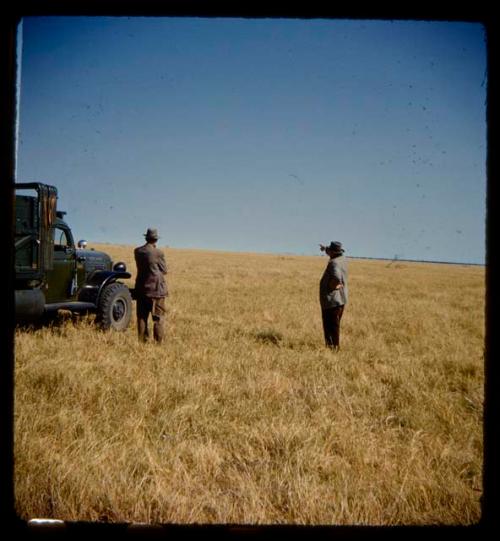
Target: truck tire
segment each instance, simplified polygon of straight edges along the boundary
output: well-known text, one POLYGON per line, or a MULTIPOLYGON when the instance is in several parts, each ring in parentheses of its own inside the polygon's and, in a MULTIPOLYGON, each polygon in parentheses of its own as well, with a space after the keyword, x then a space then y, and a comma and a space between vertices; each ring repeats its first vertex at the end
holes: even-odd
POLYGON ((101 294, 97 310, 96 321, 102 329, 106 330, 111 329, 118 331, 124 331, 128 326, 130 322, 132 313, 132 299, 128 287, 121 283, 115 282, 105 287, 101 294))

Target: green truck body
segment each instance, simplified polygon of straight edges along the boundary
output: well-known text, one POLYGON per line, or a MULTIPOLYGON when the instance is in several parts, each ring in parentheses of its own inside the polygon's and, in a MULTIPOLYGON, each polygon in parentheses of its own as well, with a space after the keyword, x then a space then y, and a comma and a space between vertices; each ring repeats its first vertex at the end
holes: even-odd
POLYGON ((64 219, 64 213, 57 210, 57 188, 41 183, 16 184, 15 217, 15 284, 16 318, 19 322, 36 320, 62 309, 74 312, 94 312, 98 323, 101 327, 124 331, 130 323, 132 308, 131 290, 119 280, 130 278, 124 263, 119 262, 114 265, 108 254, 99 251, 82 249, 76 246, 71 229, 64 219))

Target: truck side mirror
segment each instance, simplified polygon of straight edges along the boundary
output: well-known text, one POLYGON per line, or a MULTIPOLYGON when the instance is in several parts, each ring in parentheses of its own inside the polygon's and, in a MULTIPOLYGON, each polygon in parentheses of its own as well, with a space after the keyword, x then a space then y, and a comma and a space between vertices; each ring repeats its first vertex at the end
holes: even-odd
POLYGON ((82 239, 83 240, 79 240, 77 246, 81 249, 85 249, 87 246, 87 241, 82 239))

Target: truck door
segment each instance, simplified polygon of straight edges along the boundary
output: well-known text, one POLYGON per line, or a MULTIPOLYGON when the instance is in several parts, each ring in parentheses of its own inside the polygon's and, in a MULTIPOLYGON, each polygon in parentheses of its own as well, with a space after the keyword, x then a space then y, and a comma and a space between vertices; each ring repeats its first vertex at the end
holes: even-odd
POLYGON ((53 229, 54 233, 54 248, 53 269, 47 272, 47 278, 48 288, 46 291, 46 302, 49 303, 63 302, 70 299, 74 299, 76 292, 76 286, 75 282, 76 276, 76 252, 72 236, 70 230, 66 228, 56 224, 53 229))

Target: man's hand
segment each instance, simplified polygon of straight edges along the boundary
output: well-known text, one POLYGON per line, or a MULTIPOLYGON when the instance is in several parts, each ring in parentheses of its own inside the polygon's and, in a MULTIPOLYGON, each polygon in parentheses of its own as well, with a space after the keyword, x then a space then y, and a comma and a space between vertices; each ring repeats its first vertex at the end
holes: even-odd
POLYGON ((330 280, 328 285, 329 285, 331 291, 342 289, 343 285, 337 278, 333 277, 330 280))

